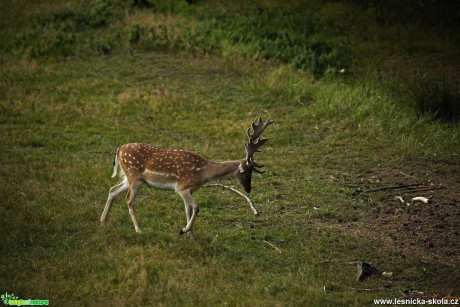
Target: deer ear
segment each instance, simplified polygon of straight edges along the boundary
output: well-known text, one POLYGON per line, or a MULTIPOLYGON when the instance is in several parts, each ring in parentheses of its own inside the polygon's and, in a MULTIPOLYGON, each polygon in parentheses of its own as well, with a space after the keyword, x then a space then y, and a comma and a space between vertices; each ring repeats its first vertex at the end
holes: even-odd
POLYGON ((240 173, 244 173, 246 170, 243 163, 240 163, 239 166, 239 171, 240 173))

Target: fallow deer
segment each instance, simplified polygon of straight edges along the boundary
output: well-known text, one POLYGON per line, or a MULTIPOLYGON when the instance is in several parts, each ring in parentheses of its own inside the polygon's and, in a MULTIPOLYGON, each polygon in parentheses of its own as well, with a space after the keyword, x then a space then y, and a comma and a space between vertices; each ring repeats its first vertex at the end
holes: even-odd
POLYGON ((245 159, 215 162, 204 159, 194 152, 177 149, 166 149, 140 143, 125 144, 118 148, 115 157, 112 177, 116 176, 119 165, 123 181, 111 188, 104 210, 100 219, 101 224, 105 223, 108 213, 115 198, 121 193, 127 190, 126 198, 130 215, 137 233, 142 233, 134 208, 134 201, 137 191, 143 182, 153 188, 176 191, 184 201, 187 222, 186 227, 180 230, 180 234, 188 232, 192 229, 195 218, 199 211, 199 206, 191 195, 207 182, 224 178, 235 177, 246 193, 250 193, 252 172, 264 173, 260 170, 263 166, 254 162, 254 152, 260 152, 260 148, 269 138, 258 138, 261 134, 273 121, 268 119, 264 124, 260 116, 258 122, 252 124, 253 134, 248 127, 247 134, 250 140, 244 144, 247 153, 245 159))

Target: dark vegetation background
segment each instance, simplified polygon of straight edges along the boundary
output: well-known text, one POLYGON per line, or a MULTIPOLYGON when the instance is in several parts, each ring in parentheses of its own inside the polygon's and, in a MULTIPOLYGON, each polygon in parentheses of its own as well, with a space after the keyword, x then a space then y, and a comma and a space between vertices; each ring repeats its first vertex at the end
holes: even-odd
POLYGON ((84 0, 50 1, 0 1, 0 15, 0 223, 1 227, 0 290, 24 298, 49 299, 52 305, 310 305, 370 305, 375 298, 420 298, 460 296, 459 246, 460 136, 460 92, 459 88, 460 48, 460 4, 455 1, 428 0, 392 1, 226 1, 84 0), (122 198, 116 201, 105 228, 98 223, 110 187, 117 183, 110 178, 114 150, 125 142, 144 142, 171 148, 186 148, 213 160, 242 158, 246 127, 259 116, 276 120, 265 133, 271 138, 258 158, 268 171, 254 177, 252 198, 262 215, 254 218, 242 199, 219 189, 202 189, 195 194, 202 208, 196 222, 195 241, 176 235, 185 222, 182 203, 174 193, 141 188, 136 209, 145 235, 136 235, 122 198), (373 275, 357 282, 357 263, 368 262, 377 268, 373 275), (410 200, 417 195, 431 198, 427 205, 410 200))

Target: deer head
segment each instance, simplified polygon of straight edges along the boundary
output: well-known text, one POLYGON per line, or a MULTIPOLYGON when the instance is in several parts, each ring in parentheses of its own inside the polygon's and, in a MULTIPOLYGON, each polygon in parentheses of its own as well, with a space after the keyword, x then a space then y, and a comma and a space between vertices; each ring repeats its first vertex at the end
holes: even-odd
POLYGON ((260 116, 257 123, 252 123, 252 127, 253 133, 250 132, 251 128, 248 128, 247 133, 249 139, 248 143, 244 144, 246 151, 246 157, 244 160, 244 162, 239 165, 238 172, 236 176, 237 181, 245 191, 245 192, 250 193, 251 189, 251 185, 252 171, 256 171, 258 173, 262 173, 265 171, 259 170, 264 166, 255 163, 254 158, 254 153, 262 151, 258 149, 269 139, 267 138, 260 139, 259 137, 266 128, 266 127, 274 122, 268 118, 265 123, 262 122, 262 118, 260 116))

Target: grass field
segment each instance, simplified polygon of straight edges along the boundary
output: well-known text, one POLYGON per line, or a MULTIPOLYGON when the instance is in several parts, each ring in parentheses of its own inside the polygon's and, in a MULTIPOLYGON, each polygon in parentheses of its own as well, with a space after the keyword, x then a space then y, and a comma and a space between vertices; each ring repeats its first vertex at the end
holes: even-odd
POLYGON ((278 6, 272 1, 259 1, 260 17, 253 18, 254 7, 240 3, 176 2, 170 6, 157 1, 155 10, 131 6, 129 1, 49 1, 45 2, 5 1, 1 2, 0 97, 0 222, 1 228, 0 293, 10 292, 23 299, 48 299, 53 306, 251 305, 262 306, 368 306, 377 298, 420 298, 460 296, 459 220, 460 216, 460 145, 458 69, 459 28, 446 17, 445 24, 433 26, 429 18, 389 24, 402 16, 380 15, 390 11, 362 6, 359 1, 317 1, 278 6), (193 150, 209 160, 243 159, 246 128, 259 116, 276 121, 263 135, 271 138, 257 156, 267 173, 254 176, 251 197, 262 215, 254 216, 242 197, 218 188, 203 188, 194 194, 202 208, 195 222, 195 239, 177 235, 186 222, 182 201, 177 194, 142 187, 136 199, 136 211, 145 234, 135 233, 123 196, 115 202, 106 225, 98 224, 109 190, 119 180, 110 178, 115 149, 126 142, 144 142, 159 146, 193 150), (357 281, 357 262, 371 262, 379 271, 362 281, 357 281), (300 6, 311 20, 301 31, 296 26, 303 19, 294 13, 300 6), (285 27, 287 34, 267 35, 271 19, 275 27, 285 27), (413 196, 433 197, 427 205, 410 201, 413 196), (311 45, 299 50, 296 42, 311 38, 311 45), (242 29, 241 39, 236 39, 234 29, 242 29), (286 50, 286 54, 271 53, 266 50, 286 50), (395 196, 401 196, 408 204, 401 203, 395 196), (362 33, 358 25, 368 25, 362 33), (284 39, 292 41, 289 49, 284 39))

